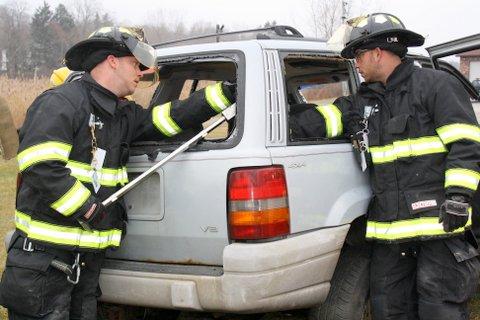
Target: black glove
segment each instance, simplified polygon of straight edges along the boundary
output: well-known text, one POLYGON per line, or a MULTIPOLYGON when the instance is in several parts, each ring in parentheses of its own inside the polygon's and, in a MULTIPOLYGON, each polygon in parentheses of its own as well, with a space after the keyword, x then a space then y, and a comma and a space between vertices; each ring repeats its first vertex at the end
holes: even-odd
POLYGON ((222 81, 222 90, 223 92, 227 98, 232 104, 236 102, 236 83, 232 83, 228 81, 224 81, 223 83, 222 81))
POLYGON ((469 206, 470 208, 469 200, 466 196, 462 195, 454 194, 452 195, 447 195, 447 198, 440 208, 439 223, 443 223, 443 228, 445 232, 450 232, 455 230, 466 225, 469 217, 469 206))
POLYGON ((95 202, 87 211, 85 214, 78 219, 78 223, 82 226, 82 228, 88 231, 90 231, 98 226, 100 222, 104 219, 106 215, 105 206, 100 202, 95 202))
POLYGON ((345 125, 345 133, 347 136, 351 136, 354 140, 355 139, 361 138, 361 136, 357 137, 358 133, 365 129, 365 125, 363 124, 362 123, 363 117, 357 112, 349 110, 344 113, 343 117, 343 121, 345 125))

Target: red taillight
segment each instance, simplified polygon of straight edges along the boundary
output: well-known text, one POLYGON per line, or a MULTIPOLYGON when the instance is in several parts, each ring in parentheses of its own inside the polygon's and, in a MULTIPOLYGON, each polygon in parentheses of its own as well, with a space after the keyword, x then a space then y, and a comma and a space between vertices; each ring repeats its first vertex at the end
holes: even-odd
POLYGON ((288 200, 288 196, 284 168, 281 166, 270 166, 268 167, 235 169, 230 172, 228 180, 228 194, 229 208, 228 217, 230 238, 234 240, 250 240, 263 239, 287 235, 290 231, 288 200))

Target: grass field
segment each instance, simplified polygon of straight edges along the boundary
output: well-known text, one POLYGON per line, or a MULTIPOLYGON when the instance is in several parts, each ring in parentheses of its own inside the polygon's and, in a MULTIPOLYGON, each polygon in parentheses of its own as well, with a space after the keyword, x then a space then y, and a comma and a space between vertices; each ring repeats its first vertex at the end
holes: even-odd
MULTIPOLYGON (((42 78, 35 81, 31 80, 12 80, 0 76, 0 95, 7 100, 11 109, 15 124, 19 127, 23 121, 27 109, 35 97, 50 86, 47 78, 42 78)), ((14 213, 14 200, 16 180, 17 165, 15 160, 5 161, 0 159, 0 273, 4 268, 6 255, 3 240, 6 233, 14 227, 13 219, 14 213)), ((135 101, 143 105, 148 105, 149 100, 153 92, 153 88, 140 89, 134 96, 135 101)), ((471 315, 470 319, 476 320, 480 320, 480 295, 478 294, 470 305, 471 311, 471 315)), ((7 319, 5 309, 0 307, 0 319, 7 319)))

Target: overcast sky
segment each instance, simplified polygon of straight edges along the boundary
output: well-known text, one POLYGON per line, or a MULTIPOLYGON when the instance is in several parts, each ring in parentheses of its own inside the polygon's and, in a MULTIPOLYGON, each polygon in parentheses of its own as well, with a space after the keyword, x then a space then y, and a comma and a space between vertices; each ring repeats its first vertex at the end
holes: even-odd
MULTIPOLYGON (((310 5, 312 0, 242 0, 238 1, 226 0, 159 0, 155 1, 143 0, 126 1, 122 0, 102 0, 95 3, 101 3, 101 10, 109 13, 118 21, 123 24, 142 24, 149 20, 162 18, 173 23, 180 21, 189 24, 198 21, 222 24, 229 30, 233 30, 257 27, 268 21, 274 20, 279 24, 287 24, 295 27, 307 36, 313 36, 313 30, 309 21, 311 21, 310 5)), ((411 0, 351 0, 352 4, 351 16, 369 12, 387 12, 398 16, 408 28, 425 36, 426 40, 425 47, 480 32, 480 0, 437 0, 433 1, 411 0)), ((31 12, 43 3, 43 0, 23 0, 31 8, 31 12)), ((74 0, 46 0, 53 8, 60 2, 71 5, 74 0)), ((7 3, 12 0, 0 0, 1 5, 7 3)))

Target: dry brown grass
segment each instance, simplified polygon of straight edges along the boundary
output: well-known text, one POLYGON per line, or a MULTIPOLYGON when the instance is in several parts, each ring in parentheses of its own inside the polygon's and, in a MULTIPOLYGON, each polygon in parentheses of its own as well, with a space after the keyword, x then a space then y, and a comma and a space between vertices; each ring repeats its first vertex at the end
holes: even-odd
MULTIPOLYGON (((19 128, 23 123, 27 109, 38 95, 44 91, 50 88, 49 78, 46 77, 35 80, 31 79, 10 79, 5 76, 0 76, 0 96, 6 100, 10 108, 16 127, 19 128)), ((154 88, 153 86, 148 88, 139 88, 133 96, 136 102, 143 106, 147 106, 153 93, 154 88)))
POLYGON ((49 82, 48 78, 40 78, 36 80, 29 79, 25 80, 19 79, 10 79, 4 76, 0 76, 0 94, 7 102, 11 110, 14 121, 17 128, 22 124, 28 107, 40 93, 49 88, 49 82))

